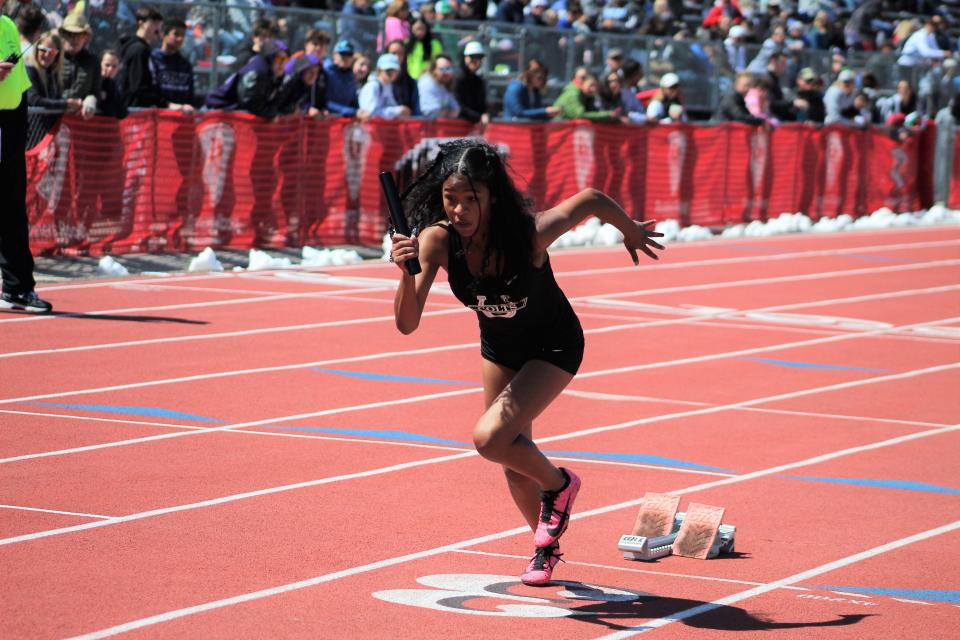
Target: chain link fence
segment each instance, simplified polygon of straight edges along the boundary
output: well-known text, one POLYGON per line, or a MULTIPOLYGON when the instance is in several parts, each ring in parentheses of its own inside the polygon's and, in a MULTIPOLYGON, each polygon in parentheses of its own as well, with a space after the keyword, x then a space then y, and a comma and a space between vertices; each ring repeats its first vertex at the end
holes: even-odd
MULTIPOLYGON (((499 105, 507 83, 521 72, 529 58, 539 58, 551 69, 546 98, 553 99, 571 79, 576 68, 581 65, 600 75, 608 52, 615 47, 644 65, 646 86, 655 87, 664 73, 673 72, 680 76, 687 110, 703 115, 711 113, 730 86, 737 70, 731 59, 752 63, 762 51, 760 45, 743 45, 741 51, 729 52, 723 42, 603 33, 577 33, 553 28, 492 22, 440 21, 433 24, 434 35, 439 38, 445 51, 456 59, 465 44, 475 39, 487 49, 483 70, 488 86, 488 102, 499 105)), ((199 93, 212 91, 232 73, 249 42, 254 22, 261 17, 271 18, 279 25, 279 37, 293 50, 301 49, 307 29, 315 27, 327 30, 335 41, 344 37, 352 40, 359 51, 376 56, 383 31, 383 18, 296 8, 254 8, 240 4, 162 0, 128 0, 120 4, 102 3, 98 9, 92 2, 87 10, 95 35, 92 49, 116 48, 120 37, 135 32, 134 12, 142 6, 154 6, 166 17, 180 18, 189 24, 183 53, 194 63, 199 93), (112 13, 102 7, 114 6, 112 13)), ((931 116, 946 101, 939 87, 952 85, 952 77, 943 79, 943 70, 926 65, 904 67, 897 64, 898 54, 845 52, 806 49, 787 52, 789 63, 784 86, 793 86, 797 73, 808 66, 831 82, 841 65, 859 72, 869 72, 875 80, 878 93, 892 93, 900 79, 908 79, 931 103, 925 113, 931 116)))

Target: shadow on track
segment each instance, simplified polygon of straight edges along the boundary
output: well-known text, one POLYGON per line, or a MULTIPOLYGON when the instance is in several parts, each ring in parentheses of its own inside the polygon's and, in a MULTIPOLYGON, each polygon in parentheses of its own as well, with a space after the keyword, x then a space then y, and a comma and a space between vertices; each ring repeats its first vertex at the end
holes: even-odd
MULTIPOLYGON (((874 614, 842 614, 834 618, 824 620, 794 621, 775 620, 754 615, 739 607, 720 605, 691 599, 664 597, 634 591, 635 597, 607 598, 569 607, 571 618, 605 627, 612 631, 631 629, 639 632, 645 630, 643 620, 674 619, 690 627, 723 631, 769 631, 787 629, 829 627, 853 625, 874 614), (630 620, 624 624, 618 622, 630 620)), ((597 593, 595 586, 583 583, 561 581, 569 591, 591 601, 591 595, 597 593)))
POLYGON ((205 321, 193 320, 184 318, 160 316, 131 315, 121 314, 106 314, 60 311, 53 311, 49 313, 40 315, 32 313, 18 311, 0 310, 17 315, 27 315, 41 317, 49 317, 72 318, 86 320, 100 320, 145 323, 170 323, 196 325, 206 325, 211 323, 205 321))

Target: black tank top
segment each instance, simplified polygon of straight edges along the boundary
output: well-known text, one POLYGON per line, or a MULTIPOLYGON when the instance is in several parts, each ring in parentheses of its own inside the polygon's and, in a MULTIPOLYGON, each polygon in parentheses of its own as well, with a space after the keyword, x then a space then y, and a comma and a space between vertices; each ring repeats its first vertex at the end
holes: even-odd
POLYGON ((482 339, 489 341, 525 339, 540 343, 546 334, 567 336, 572 340, 582 340, 582 329, 572 307, 556 281, 547 255, 541 268, 529 264, 519 273, 502 278, 484 277, 478 280, 469 271, 461 237, 452 227, 447 226, 449 240, 448 261, 448 281, 454 295, 466 306, 477 312, 482 339))

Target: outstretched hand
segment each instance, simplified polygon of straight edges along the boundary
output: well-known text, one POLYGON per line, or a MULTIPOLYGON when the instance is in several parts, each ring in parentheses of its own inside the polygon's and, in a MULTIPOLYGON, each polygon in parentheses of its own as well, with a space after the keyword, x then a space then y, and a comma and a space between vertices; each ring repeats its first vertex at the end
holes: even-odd
POLYGON ((654 260, 658 260, 658 256, 651 247, 662 250, 666 248, 651 238, 658 237, 663 237, 662 233, 653 231, 649 228, 657 221, 648 219, 648 221, 638 222, 634 221, 633 232, 624 236, 624 245, 630 254, 635 265, 639 265, 638 249, 654 260))

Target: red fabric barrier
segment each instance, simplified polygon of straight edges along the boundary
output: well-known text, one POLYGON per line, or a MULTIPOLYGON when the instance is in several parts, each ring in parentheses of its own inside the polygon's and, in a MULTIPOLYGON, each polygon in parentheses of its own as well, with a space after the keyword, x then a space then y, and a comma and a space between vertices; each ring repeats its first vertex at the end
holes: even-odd
MULTIPOLYGON (((213 112, 189 116, 167 111, 144 111, 120 121, 101 117, 86 121, 68 115, 44 141, 28 153, 29 207, 32 249, 46 253, 122 253, 138 251, 197 251, 207 246, 237 248, 345 244, 379 245, 387 225, 376 174, 383 169, 411 171, 437 139, 469 135, 472 125, 458 121, 379 121, 360 124, 346 119, 310 120, 292 116, 270 123, 244 113, 213 112)), ((812 216, 861 215, 885 206, 901 212, 928 204, 930 169, 924 157, 931 141, 920 137, 897 143, 881 131, 795 125, 769 130, 734 124, 718 126, 631 126, 577 122, 537 124, 492 123, 483 135, 506 150, 517 184, 541 207, 550 206, 590 185, 609 193, 637 218, 676 219, 682 223, 715 226, 763 219, 785 212, 803 211, 812 216)))
POLYGON ((951 176, 950 177, 950 185, 947 204, 948 207, 954 209, 960 208, 960 135, 958 135, 955 141, 951 176))

